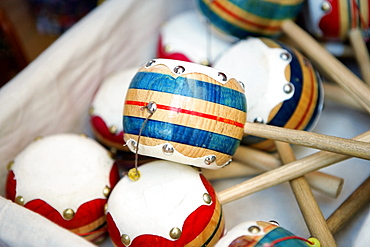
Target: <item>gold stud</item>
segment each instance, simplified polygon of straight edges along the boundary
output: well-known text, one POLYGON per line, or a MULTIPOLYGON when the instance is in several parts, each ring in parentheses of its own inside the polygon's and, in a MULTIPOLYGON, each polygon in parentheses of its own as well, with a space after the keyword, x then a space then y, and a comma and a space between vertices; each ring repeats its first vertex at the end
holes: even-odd
POLYGON ((9 172, 12 168, 14 164, 14 161, 12 161, 8 163, 7 165, 7 169, 9 172))
POLYGON ((113 125, 109 127, 109 132, 112 134, 116 134, 118 129, 117 126, 113 125))
POLYGON ((86 138, 87 136, 87 134, 83 133, 78 134, 82 137, 86 138))
POLYGON ((107 202, 104 206, 104 214, 106 215, 108 210, 108 206, 107 202))
POLYGON ((42 139, 42 136, 38 136, 34 138, 33 141, 37 141, 42 139))
POLYGON ((135 181, 139 180, 141 175, 139 170, 137 168, 133 168, 129 170, 128 174, 127 174, 129 178, 133 181, 135 181))
POLYGON ((200 64, 205 66, 209 66, 210 64, 208 60, 209 59, 202 59, 200 62, 200 64))
POLYGON ((250 226, 248 229, 249 232, 253 234, 256 234, 260 232, 262 230, 257 226, 250 226))
POLYGON ((24 201, 25 202, 23 197, 21 196, 17 196, 15 199, 15 203, 19 204, 20 205, 24 205, 24 201))
POLYGON ((105 186, 105 188, 103 190, 103 195, 107 198, 109 195, 111 191, 111 188, 109 186, 105 186))
POLYGON ((122 234, 121 236, 121 240, 122 244, 127 245, 125 246, 130 245, 131 242, 130 237, 126 234, 122 234))
POLYGON ((210 195, 208 193, 204 193, 203 195, 203 199, 206 204, 208 204, 212 203, 212 199, 210 195))
POLYGON ((63 214, 63 218, 67 220, 70 220, 74 218, 75 213, 73 209, 69 208, 65 210, 64 210, 63 214))
POLYGON ((94 109, 95 108, 91 107, 89 109, 89 115, 93 115, 94 113, 94 109))
POLYGON ((169 234, 172 239, 178 239, 180 238, 182 233, 180 229, 176 227, 172 228, 169 233, 169 234))
POLYGON ((325 1, 324 1, 321 6, 321 9, 326 12, 330 10, 331 8, 331 6, 329 2, 325 1))
POLYGON ((171 45, 169 44, 168 43, 165 47, 165 49, 164 49, 166 53, 168 53, 172 52, 173 49, 171 45))

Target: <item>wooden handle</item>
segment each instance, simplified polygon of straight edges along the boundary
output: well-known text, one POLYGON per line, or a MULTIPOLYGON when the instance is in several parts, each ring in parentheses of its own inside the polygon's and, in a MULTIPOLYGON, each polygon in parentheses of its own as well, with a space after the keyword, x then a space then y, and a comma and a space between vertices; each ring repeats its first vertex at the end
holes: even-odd
MULTIPOLYGON (((270 154, 266 152, 252 148, 244 146, 239 146, 235 153, 232 159, 246 166, 257 168, 261 171, 261 170, 266 171, 274 169, 281 166, 282 162, 277 158, 270 154)), ((311 188, 319 192, 332 198, 337 198, 341 192, 344 181, 343 179, 338 177, 317 171, 313 171, 313 172, 306 174, 305 177, 307 181, 311 188)))
POLYGON ((368 51, 366 46, 360 29, 356 28, 350 30, 348 35, 349 39, 349 40, 354 51, 354 54, 362 76, 363 80, 369 85, 370 85, 370 64, 369 51, 368 51))
POLYGON ((339 206, 337 210, 332 213, 327 220, 328 226, 332 234, 336 234, 359 210, 370 202, 370 177, 368 177, 340 206, 339 206))
MULTIPOLYGON (((301 211, 302 215, 305 220, 307 226, 311 235, 319 240, 322 246, 337 246, 334 238, 316 201, 313 195, 309 185, 303 175, 290 181, 290 185, 294 194, 301 211)), ((275 143, 278 151, 282 160, 284 164, 287 164, 295 161, 296 159, 290 144, 282 142, 276 141, 275 143)))
POLYGON ((252 176, 263 173, 263 170, 251 166, 247 166, 241 163, 236 161, 232 161, 229 165, 220 169, 215 170, 207 169, 202 169, 202 174, 209 180, 213 180, 231 178, 241 177, 252 176))
POLYGON ((299 49, 318 67, 333 81, 337 83, 357 101, 366 111, 370 113, 370 88, 349 69, 337 59, 323 48, 319 43, 300 27, 291 20, 287 20, 282 23, 282 30, 285 35, 294 42, 295 46, 299 49))
MULTIPOLYGON (((321 151, 304 158, 275 169, 264 173, 239 184, 222 191, 218 194, 221 203, 224 204, 231 202, 257 192, 304 175, 308 173, 325 167, 330 165, 350 158, 350 156, 321 151)), ((355 140, 364 141, 370 141, 370 130, 354 138, 355 140)))
POLYGON ((246 122, 244 128, 244 133, 265 138, 289 143, 322 150, 342 154, 348 155, 368 160, 370 160, 370 143, 326 135, 310 132, 299 130, 290 129, 268 125, 263 124, 246 122))

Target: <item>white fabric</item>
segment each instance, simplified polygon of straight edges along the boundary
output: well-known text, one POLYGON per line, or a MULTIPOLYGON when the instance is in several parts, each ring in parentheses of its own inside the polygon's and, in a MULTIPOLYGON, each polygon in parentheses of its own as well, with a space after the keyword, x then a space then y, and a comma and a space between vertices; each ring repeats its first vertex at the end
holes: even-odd
MULTIPOLYGON (((37 136, 70 131, 77 132, 89 132, 88 117, 89 104, 99 85, 107 75, 131 66, 140 66, 149 59, 153 58, 160 24, 164 20, 181 10, 192 7, 193 1, 170 0, 106 0, 104 3, 66 33, 14 79, 0 90, 0 194, 4 195, 4 185, 7 172, 6 165, 21 150, 37 136)), ((249 220, 277 220, 282 226, 300 236, 309 237, 307 229, 288 184, 284 184, 259 192, 237 201, 224 205, 224 212, 227 229, 231 228, 237 224, 249 220)), ((0 246, 55 246, 66 243, 70 246, 83 246, 74 235, 47 223, 38 223, 37 216, 5 200, 0 197, 0 246), (32 219, 22 215, 32 214, 32 219)), ((349 138, 369 130, 370 115, 327 103, 315 131, 321 133, 349 138)), ((324 171, 345 179, 343 190, 338 199, 332 199, 317 193, 314 194, 326 218, 370 175, 370 161, 351 159, 323 169, 324 171)), ((339 247, 351 246, 360 247, 369 240, 369 224, 370 207, 369 205, 335 236, 339 247)), ((220 191, 244 180, 245 179, 228 179, 213 182, 215 189, 220 191)), ((305 148, 296 148, 297 156, 301 157, 316 151, 305 148)), ((113 246, 108 239, 101 246, 113 246)))

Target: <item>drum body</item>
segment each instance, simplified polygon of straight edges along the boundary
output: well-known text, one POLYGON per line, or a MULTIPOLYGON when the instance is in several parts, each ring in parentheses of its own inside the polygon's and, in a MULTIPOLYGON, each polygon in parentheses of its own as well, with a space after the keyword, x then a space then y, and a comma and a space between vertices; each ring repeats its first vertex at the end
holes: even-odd
POLYGON ((276 1, 264 0, 197 0, 198 6, 201 12, 219 32, 228 35, 242 39, 251 36, 278 37, 281 33, 281 25, 284 20, 290 19, 294 19, 301 10, 303 5, 303 0, 276 1))
POLYGON ((131 82, 125 101, 123 121, 124 133, 124 138, 128 146, 135 153, 138 141, 138 154, 145 155, 190 165, 212 169, 217 169, 229 163, 242 138, 246 115, 246 102, 243 87, 239 81, 224 73, 209 67, 193 63, 167 59, 157 59, 151 61, 140 69, 131 82), (152 115, 146 110, 148 105, 152 105, 156 109, 152 115))
POLYGON ((161 160, 143 164, 139 169, 141 176, 139 180, 133 181, 126 176, 122 178, 112 192, 108 202, 107 213, 108 229, 114 246, 151 246, 156 247, 169 246, 213 246, 224 233, 224 219, 221 206, 214 190, 209 182, 205 179, 201 173, 194 168, 186 165, 161 160))
POLYGON ((6 186, 6 197, 11 200, 33 211, 42 215, 60 226, 69 230, 95 243, 102 241, 107 234, 104 209, 110 192, 119 179, 118 170, 105 148, 92 139, 84 136, 73 134, 58 134, 37 139, 16 156, 9 168, 6 186))
POLYGON ((315 37, 325 41, 346 41, 348 38, 348 32, 353 28, 359 28, 363 30, 368 29, 370 22, 370 0, 355 0, 351 1, 343 0, 308 0, 306 8, 304 8, 304 14, 307 28, 315 37))
POLYGON ((296 236, 292 233, 283 228, 269 222, 259 221, 248 221, 240 224, 231 229, 214 247, 235 247, 239 246, 248 247, 260 247, 270 244, 274 243, 274 245, 268 245, 269 246, 300 247, 308 247, 307 243, 299 238, 295 238, 296 236), (283 240, 284 237, 287 240, 283 240))
MULTIPOLYGON (((245 40, 241 40, 221 56, 219 60, 215 61, 215 67, 233 74, 238 78, 244 82, 248 108, 247 122, 257 122, 286 128, 302 130, 309 130, 314 127, 322 110, 323 102, 323 92, 321 80, 317 73, 309 61, 301 54, 297 50, 293 49, 282 43, 266 38, 255 38, 251 37, 245 40), (232 62, 237 59, 238 63, 232 62)), ((273 141, 253 136, 244 136, 242 143, 260 149, 268 151, 274 151, 275 147, 273 141)))

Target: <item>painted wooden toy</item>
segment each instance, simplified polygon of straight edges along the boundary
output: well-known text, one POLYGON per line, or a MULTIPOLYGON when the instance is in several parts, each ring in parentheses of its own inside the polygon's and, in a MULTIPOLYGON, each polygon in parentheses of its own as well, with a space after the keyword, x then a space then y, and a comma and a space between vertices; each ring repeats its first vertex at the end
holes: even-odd
POLYGON ((85 136, 74 134, 57 134, 36 139, 15 157, 14 161, 9 164, 9 171, 6 184, 6 197, 11 200, 47 218, 57 224, 95 243, 102 241, 107 234, 106 219, 104 211, 110 191, 118 181, 119 177, 118 170, 105 148, 94 140, 85 136))
POLYGON ((139 68, 135 67, 133 68, 129 68, 111 75, 104 80, 96 93, 91 103, 90 110, 90 121, 92 130, 95 137, 99 142, 108 148, 115 148, 122 151, 129 151, 124 142, 123 137, 122 115, 123 111, 124 100, 130 83, 139 68))
POLYGON ((136 182, 125 176, 121 179, 113 190, 108 201, 107 214, 108 230, 114 246, 151 246, 155 247, 186 246, 213 246, 224 233, 224 219, 221 206, 219 202, 215 191, 207 179, 195 168, 182 164, 161 160, 151 162, 140 166, 141 178, 136 182))
POLYGON ((306 22, 306 27, 312 35, 322 40, 329 41, 347 41, 349 31, 354 28, 358 28, 364 31, 369 31, 370 19, 370 0, 308 0, 307 5, 303 12, 306 22))
MULTIPOLYGON (((237 43, 220 57, 215 63, 214 67, 231 73, 244 82, 248 108, 247 121, 261 123, 293 129, 304 130, 309 130, 313 128, 321 112, 323 104, 323 92, 321 80, 311 64, 302 54, 282 43, 268 38, 257 38, 251 37, 237 43), (238 63, 234 62, 237 58, 238 63)), ((273 141, 253 136, 244 136, 242 143, 260 149, 268 151, 275 151, 275 146, 273 141)))
POLYGON ((216 35, 211 35, 210 31, 205 21, 203 21, 200 15, 193 10, 189 10, 171 18, 162 25, 160 31, 160 38, 158 43, 157 56, 159 58, 173 59, 197 63, 204 65, 209 65, 224 51, 233 43, 220 38, 216 35))
POLYGON ((236 37, 242 39, 251 36, 278 37, 281 33, 281 23, 285 20, 289 19, 294 19, 301 10, 303 5, 304 0, 273 0, 275 1, 267 0, 197 0, 199 10, 210 22, 214 28, 223 34, 236 37))
POLYGON ((248 221, 240 224, 231 229, 226 235, 219 240, 215 247, 277 247, 281 246, 288 247, 301 247, 314 246, 318 247, 321 245, 316 238, 305 239, 297 236, 285 229, 279 226, 276 222, 253 221, 248 221))
POLYGON ((229 163, 243 136, 243 129, 246 117, 246 101, 242 83, 225 73, 210 67, 188 62, 168 59, 156 59, 150 61, 138 71, 131 83, 126 97, 123 120, 124 138, 131 151, 135 152, 138 143, 138 153, 140 154, 204 168, 217 169, 229 163))

